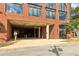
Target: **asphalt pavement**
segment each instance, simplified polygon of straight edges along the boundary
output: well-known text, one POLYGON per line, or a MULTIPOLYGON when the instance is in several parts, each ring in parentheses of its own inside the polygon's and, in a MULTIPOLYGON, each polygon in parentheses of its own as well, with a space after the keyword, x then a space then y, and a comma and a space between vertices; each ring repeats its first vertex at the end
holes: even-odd
POLYGON ((38 46, 28 47, 21 48, 17 48, 13 50, 7 51, 3 52, 5 51, 0 51, 0 56, 79 56, 79 43, 77 42, 73 43, 69 43, 63 44, 50 44, 38 46))

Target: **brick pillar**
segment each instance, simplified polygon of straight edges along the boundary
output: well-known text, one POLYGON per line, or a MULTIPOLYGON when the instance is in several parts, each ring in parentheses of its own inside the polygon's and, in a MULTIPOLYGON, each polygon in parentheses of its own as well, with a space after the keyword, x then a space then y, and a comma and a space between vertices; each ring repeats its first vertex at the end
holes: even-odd
POLYGON ((3 15, 5 12, 5 5, 7 4, 1 3, 0 4, 0 10, 2 13, 3 15))
POLYGON ((55 22, 54 25, 50 26, 50 39, 58 39, 59 37, 59 20, 60 22, 59 17, 59 3, 56 3, 56 16, 54 22, 55 22))
POLYGON ((66 3, 66 7, 67 13, 67 21, 70 21, 70 19, 71 7, 70 3, 66 3))
POLYGON ((23 6, 23 12, 24 16, 28 16, 29 12, 29 8, 28 3, 24 3, 23 6))
POLYGON ((46 8, 45 10, 46 4, 44 3, 42 3, 42 7, 41 10, 42 8, 41 13, 41 17, 44 18, 46 17, 46 8))
POLYGON ((0 16, 1 14, 0 21, 3 25, 4 27, 3 32, 0 33, 0 38, 2 38, 2 40, 6 41, 10 39, 11 35, 10 37, 11 34, 9 33, 11 33, 10 28, 12 27, 9 27, 9 24, 7 20, 6 13, 6 9, 5 11, 6 7, 5 8, 6 4, 2 3, 1 2, 0 7, 2 14, 1 12, 0 16))
POLYGON ((54 33, 53 31, 54 35, 53 38, 58 39, 59 37, 59 20, 60 22, 59 17, 59 3, 56 3, 56 15, 55 24, 53 29, 54 33))
POLYGON ((59 26, 57 25, 53 25, 55 26, 51 26, 53 27, 50 33, 50 38, 53 39, 59 39, 59 26))

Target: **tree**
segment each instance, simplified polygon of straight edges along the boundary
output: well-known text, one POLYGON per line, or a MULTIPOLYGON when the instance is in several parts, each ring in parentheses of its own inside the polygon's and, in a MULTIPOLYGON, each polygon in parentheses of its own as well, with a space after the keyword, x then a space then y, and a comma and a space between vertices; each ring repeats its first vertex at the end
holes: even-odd
POLYGON ((79 7, 75 7, 77 8, 73 9, 72 8, 73 12, 72 11, 70 12, 74 14, 72 17, 72 19, 79 19, 79 7))
POLYGON ((76 15, 79 14, 79 7, 76 7, 74 10, 74 12, 76 15))
POLYGON ((73 33, 75 29, 78 30, 79 22, 79 7, 75 7, 77 8, 71 10, 72 16, 71 17, 71 21, 67 24, 66 29, 67 32, 73 31, 73 33))

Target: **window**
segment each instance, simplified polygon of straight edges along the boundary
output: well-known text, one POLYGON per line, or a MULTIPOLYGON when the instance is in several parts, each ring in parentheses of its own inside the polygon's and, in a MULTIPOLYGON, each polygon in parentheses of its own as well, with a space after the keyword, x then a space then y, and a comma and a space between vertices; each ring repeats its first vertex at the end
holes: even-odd
POLYGON ((10 12, 17 13, 22 13, 23 9, 22 4, 14 3, 7 3, 6 6, 6 12, 10 12))
POLYGON ((55 9, 56 4, 54 3, 47 3, 46 6, 46 17, 48 18, 55 19, 56 13, 56 7, 55 9))
POLYGON ((65 3, 60 3, 60 8, 59 13, 59 17, 61 20, 65 20, 66 18, 66 13, 67 15, 66 11, 66 7, 65 3))
POLYGON ((55 9, 56 4, 54 3, 48 3, 47 2, 46 7, 49 8, 55 9))
POLYGON ((55 19, 55 10, 46 10, 46 14, 47 18, 50 18, 55 19))
POLYGON ((41 14, 41 8, 43 6, 39 3, 32 3, 30 4, 29 2, 29 15, 32 16, 40 16, 41 14))

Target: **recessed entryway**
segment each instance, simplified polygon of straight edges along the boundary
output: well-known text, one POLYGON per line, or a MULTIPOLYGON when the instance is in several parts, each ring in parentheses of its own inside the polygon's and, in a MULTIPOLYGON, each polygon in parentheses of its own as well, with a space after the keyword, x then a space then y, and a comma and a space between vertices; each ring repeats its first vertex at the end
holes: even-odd
POLYGON ((12 39, 14 36, 14 31, 17 31, 17 38, 30 38, 30 39, 34 38, 32 39, 37 38, 41 38, 40 35, 40 31, 39 27, 31 27, 29 26, 25 27, 21 26, 23 27, 19 26, 12 26, 12 39))

